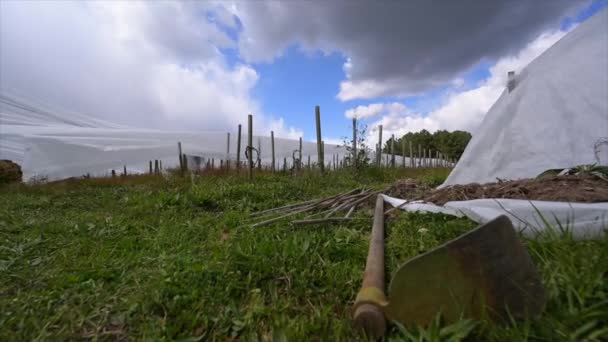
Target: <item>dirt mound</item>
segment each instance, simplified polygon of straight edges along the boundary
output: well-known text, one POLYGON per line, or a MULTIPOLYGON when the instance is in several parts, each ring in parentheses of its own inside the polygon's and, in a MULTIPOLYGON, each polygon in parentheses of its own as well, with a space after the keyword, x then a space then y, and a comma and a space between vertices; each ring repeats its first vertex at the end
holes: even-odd
POLYGON ((22 178, 22 172, 21 167, 17 164, 9 160, 0 160, 0 184, 17 182, 21 182, 22 178))
POLYGON ((595 176, 572 176, 561 176, 545 177, 541 179, 526 179, 483 184, 456 185, 438 190, 426 190, 424 185, 411 180, 397 182, 389 191, 389 195, 401 198, 414 199, 419 199, 439 205, 442 205, 449 201, 457 201, 487 198, 502 198, 570 202, 581 202, 585 203, 598 202, 608 202, 608 182, 595 176))

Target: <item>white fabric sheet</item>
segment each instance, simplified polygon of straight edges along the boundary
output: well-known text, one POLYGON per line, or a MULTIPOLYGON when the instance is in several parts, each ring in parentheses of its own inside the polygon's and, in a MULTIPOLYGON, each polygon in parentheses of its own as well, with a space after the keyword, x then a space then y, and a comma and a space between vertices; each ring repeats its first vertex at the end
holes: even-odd
MULTIPOLYGON (((562 230, 568 230, 577 239, 586 239, 601 238, 608 230, 608 202, 596 203, 574 203, 543 201, 534 201, 510 199, 478 199, 476 200, 447 202, 444 206, 438 206, 433 204, 416 201, 404 205, 401 209, 411 212, 440 213, 460 217, 465 216, 478 223, 483 224, 501 215, 506 215, 517 229, 527 236, 533 237, 551 227, 558 233, 562 230)), ((402 205, 406 200, 383 195, 385 201, 394 206, 402 205)))
POLYGON ((497 101, 490 109, 475 132, 463 155, 445 182, 441 187, 458 184, 497 182, 497 178, 504 179, 532 178, 548 169, 572 167, 576 165, 599 163, 608 166, 608 145, 600 145, 596 154, 596 144, 608 135, 608 9, 604 9, 569 33, 530 64, 515 77, 515 88, 509 93, 506 89, 497 101))

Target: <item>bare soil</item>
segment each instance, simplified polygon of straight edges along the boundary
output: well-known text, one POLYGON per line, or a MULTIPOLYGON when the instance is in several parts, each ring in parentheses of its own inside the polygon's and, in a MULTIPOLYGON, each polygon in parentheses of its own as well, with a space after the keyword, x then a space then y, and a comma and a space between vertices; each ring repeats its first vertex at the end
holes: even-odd
POLYGON ((538 179, 524 179, 512 181, 504 181, 495 183, 458 185, 448 187, 438 190, 432 190, 427 186, 411 179, 401 180, 395 183, 387 193, 391 196, 402 198, 421 200, 439 205, 442 205, 449 201, 456 201, 486 198, 501 198, 554 201, 591 203, 596 202, 608 202, 608 182, 598 177, 589 175, 581 176, 568 175, 570 176, 551 176, 538 179))

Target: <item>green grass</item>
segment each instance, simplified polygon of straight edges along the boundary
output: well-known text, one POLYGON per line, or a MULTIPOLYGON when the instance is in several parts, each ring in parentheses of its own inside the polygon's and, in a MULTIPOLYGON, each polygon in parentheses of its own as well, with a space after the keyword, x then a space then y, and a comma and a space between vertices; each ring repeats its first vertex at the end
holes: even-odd
MULTIPOLYGON (((381 189, 400 177, 417 177, 434 184, 446 176, 446 170, 372 170, 355 176, 348 172, 333 173, 323 177, 311 174, 296 178, 285 175, 261 175, 252 185, 243 178, 223 175, 182 179, 150 176, 72 181, 44 185, 3 187, 0 192, 0 341, 30 340, 100 339, 267 340, 356 340, 365 338, 350 325, 351 306, 361 283, 371 223, 363 221, 347 225, 292 227, 283 222, 253 229, 243 225, 250 212, 336 193, 363 186, 381 189)), ((472 340, 593 340, 608 336, 608 240, 577 242, 567 237, 547 238, 526 243, 544 278, 549 300, 545 314, 538 319, 501 326, 468 320, 447 326, 438 321, 428 327, 408 330, 391 327, 389 340, 430 340, 466 337, 472 340)), ((387 242, 386 261, 389 273, 409 258, 457 236, 476 225, 468 220, 439 215, 402 214, 387 222, 387 242)), ((360 210, 358 217, 371 216, 371 210, 360 210)))

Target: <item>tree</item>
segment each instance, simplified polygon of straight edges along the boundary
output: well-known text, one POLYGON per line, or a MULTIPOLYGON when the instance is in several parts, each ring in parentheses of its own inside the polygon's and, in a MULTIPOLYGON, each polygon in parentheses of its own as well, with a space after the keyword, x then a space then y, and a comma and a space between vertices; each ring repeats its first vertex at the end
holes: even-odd
MULTIPOLYGON (((418 145, 421 149, 441 152, 444 158, 455 159, 459 159, 471 138, 471 134, 465 131, 458 131, 450 132, 446 130, 439 130, 432 134, 424 129, 419 132, 410 132, 395 140, 395 154, 400 155, 404 154, 410 158, 409 144, 411 143, 414 155, 418 153, 418 145), (402 150, 405 144, 405 151, 402 150)), ((391 139, 388 139, 383 148, 384 153, 390 153, 390 149, 391 139)))
MULTIPOLYGON (((369 151, 366 140, 367 132, 367 126, 365 125, 361 126, 357 124, 356 130, 357 132, 357 154, 356 159, 358 168, 368 166, 370 161, 368 154, 369 151)), ((345 162, 350 165, 352 165, 354 152, 353 149, 353 138, 343 137, 343 145, 347 151, 345 162)))

